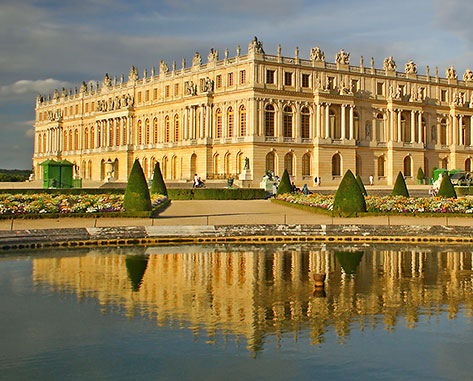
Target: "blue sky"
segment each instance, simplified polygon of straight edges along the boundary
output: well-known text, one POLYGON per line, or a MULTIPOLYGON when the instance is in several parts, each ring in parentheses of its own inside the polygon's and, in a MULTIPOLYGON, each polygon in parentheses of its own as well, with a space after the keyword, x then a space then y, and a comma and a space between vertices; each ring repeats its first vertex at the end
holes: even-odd
POLYGON ((299 46, 301 58, 308 58, 311 47, 320 46, 330 62, 341 48, 351 53, 351 62, 358 65, 360 54, 364 56, 366 66, 374 56, 376 67, 381 67, 385 57, 393 55, 400 71, 410 58, 417 63, 420 73, 424 73, 426 65, 430 66, 432 74, 438 65, 440 75, 445 77, 445 68, 453 64, 460 78, 467 67, 473 69, 473 8, 469 0, 425 0, 409 1, 359 0, 355 1, 339 0, 322 1, 294 0, 157 0, 87 0, 75 1, 1 0, 0 12, 0 168, 30 168, 33 151, 33 126, 35 97, 37 93, 50 94, 57 88, 79 86, 81 81, 101 81, 107 72, 118 77, 123 73, 127 74, 131 65, 137 66, 141 75, 144 68, 159 67, 159 60, 165 60, 169 67, 175 59, 179 69, 183 57, 189 64, 195 51, 199 51, 205 59, 211 47, 219 50, 222 57, 224 49, 228 47, 231 57, 239 44, 244 52, 255 34, 264 44, 267 54, 276 54, 277 45, 281 43, 283 55, 293 56, 295 48, 299 46))

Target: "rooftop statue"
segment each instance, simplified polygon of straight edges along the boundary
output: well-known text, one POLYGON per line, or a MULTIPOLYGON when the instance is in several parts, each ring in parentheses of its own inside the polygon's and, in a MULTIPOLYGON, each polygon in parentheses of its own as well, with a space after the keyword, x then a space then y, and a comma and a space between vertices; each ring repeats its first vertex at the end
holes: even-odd
POLYGON ((166 63, 162 60, 160 62, 160 66, 159 68, 160 72, 158 73, 163 74, 170 72, 169 71, 169 69, 166 63))
POLYGON ((112 87, 112 80, 108 73, 106 73, 104 77, 103 84, 103 86, 108 88, 112 87))
POLYGON ((195 52, 193 59, 193 61, 192 65, 195 66, 200 66, 202 64, 202 60, 201 56, 199 52, 195 52))
POLYGON ((473 73, 468 67, 465 72, 463 76, 463 80, 466 81, 473 81, 473 73))
POLYGON ((325 53, 322 51, 321 50, 319 46, 318 46, 311 49, 310 56, 311 61, 316 61, 321 62, 325 61, 325 53))
POLYGON ((208 62, 217 62, 219 57, 219 53, 218 50, 213 50, 215 49, 211 48, 208 57, 208 62))
POLYGON ((259 42, 256 36, 255 36, 253 40, 249 43, 248 50, 248 54, 254 53, 263 54, 265 53, 263 48, 263 44, 260 40, 259 42))
POLYGON ((405 73, 408 74, 417 74, 417 67, 416 63, 415 63, 410 59, 405 65, 405 73))
POLYGON ((456 71, 453 66, 451 66, 446 69, 446 78, 449 79, 457 79, 457 75, 456 71))
POLYGON ((336 63, 341 64, 349 64, 350 62, 349 58, 350 54, 351 53, 345 53, 344 49, 342 49, 336 54, 335 59, 336 63))
POLYGON ((383 66, 384 70, 392 70, 392 71, 396 70, 396 66, 397 68, 395 61, 394 61, 392 56, 388 57, 390 58, 386 58, 385 57, 383 66))
POLYGON ((134 81, 139 79, 138 69, 134 66, 131 66, 128 78, 129 78, 130 81, 134 81))

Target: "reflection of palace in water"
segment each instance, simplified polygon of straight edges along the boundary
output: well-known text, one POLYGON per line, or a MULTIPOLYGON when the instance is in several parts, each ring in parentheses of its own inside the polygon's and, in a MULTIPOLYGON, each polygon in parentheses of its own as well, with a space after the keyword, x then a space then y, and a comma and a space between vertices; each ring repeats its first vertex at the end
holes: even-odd
POLYGON ((217 333, 245 338, 251 351, 257 351, 263 347, 265 336, 297 335, 303 330, 310 333, 312 343, 322 343, 326 332, 333 329, 342 341, 354 329, 374 328, 380 325, 392 330, 400 320, 405 320, 408 327, 414 327, 419 319, 425 320, 444 312, 452 319, 461 311, 471 317, 473 310, 472 252, 436 252, 425 248, 400 251, 370 249, 363 252, 339 252, 318 247, 291 249, 284 251, 268 247, 262 250, 252 248, 247 251, 221 252, 217 249, 204 252, 165 253, 163 248, 144 248, 141 255, 123 255, 93 251, 83 256, 33 259, 33 278, 36 285, 48 285, 56 292, 75 292, 79 297, 95 297, 102 306, 121 306, 129 316, 139 313, 156 319, 159 325, 177 325, 191 328, 196 335, 205 330, 210 342, 215 341, 217 333), (325 295, 314 292, 312 273, 327 273, 325 295))

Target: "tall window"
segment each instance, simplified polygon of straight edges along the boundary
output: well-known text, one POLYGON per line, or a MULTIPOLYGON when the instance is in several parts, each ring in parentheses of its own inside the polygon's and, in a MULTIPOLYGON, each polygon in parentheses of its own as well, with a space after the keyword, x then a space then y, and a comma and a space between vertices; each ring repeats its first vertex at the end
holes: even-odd
POLYGON ((217 75, 216 78, 216 88, 219 89, 222 87, 222 75, 217 75))
POLYGON ((115 125, 115 142, 116 146, 119 146, 120 144, 120 125, 121 119, 117 119, 115 125))
POLYGON ((302 176, 310 176, 310 164, 311 158, 309 153, 305 153, 302 158, 302 176))
POLYGON ((290 106, 286 106, 283 110, 283 136, 286 138, 292 138, 293 136, 293 116, 292 109, 290 106))
POLYGON ((406 156, 404 160, 404 176, 407 177, 411 177, 412 175, 412 168, 411 170, 412 164, 412 159, 410 156, 406 156))
POLYGON ((77 150, 79 149, 79 134, 77 129, 75 129, 74 134, 74 149, 77 150))
POLYGON ((88 128, 85 128, 84 135, 84 148, 87 149, 89 148, 89 132, 88 128))
POLYGON ((380 142, 384 142, 385 140, 384 125, 384 121, 383 114, 379 113, 377 116, 376 120, 377 134, 377 140, 380 142))
POLYGON ((269 84, 274 84, 275 82, 275 70, 266 70, 266 83, 269 84))
POLYGON ((275 172, 275 156, 274 152, 269 152, 266 156, 266 171, 269 171, 274 174, 275 172))
POLYGON ((332 176, 340 176, 341 172, 341 158, 339 154, 337 153, 333 155, 332 160, 332 176))
POLYGON ((230 153, 227 153, 224 158, 224 173, 227 177, 230 173, 230 169, 231 157, 230 153))
POLYGON ((165 142, 170 142, 170 120, 169 116, 166 116, 165 119, 165 142))
POLYGON ((69 150, 72 151, 73 147, 73 131, 71 130, 69 130, 69 150))
POLYGON ((229 107, 227 110, 227 136, 229 137, 233 137, 234 121, 234 113, 232 107, 229 107))
POLYGON ((240 73, 240 84, 245 84, 246 82, 246 70, 241 70, 240 73))
POLYGON ((354 112, 353 117, 354 136, 355 141, 360 139, 360 121, 358 113, 354 112))
POLYGON ((137 145, 141 145, 142 143, 142 121, 140 120, 137 125, 137 133, 138 131, 137 138, 137 145))
POLYGON ((239 111, 239 122, 240 136, 245 136, 246 134, 246 110, 245 106, 241 105, 239 111))
POLYGON ((267 105, 265 109, 265 136, 275 136, 275 113, 274 106, 272 105, 267 105))
POLYGON ((229 73, 228 72, 227 81, 227 86, 230 87, 234 85, 234 76, 233 72, 229 73))
POLYGON ((385 175, 385 160, 384 156, 380 156, 379 158, 378 156, 378 176, 380 177, 384 177, 385 175))
POLYGON ((148 117, 145 121, 145 144, 149 144, 150 142, 150 123, 148 117))
POLYGON ((467 158, 465 161, 465 171, 470 172, 472 168, 471 162, 472 164, 472 160, 471 158, 467 158))
POLYGON ((153 143, 156 144, 158 143, 158 119, 155 117, 153 120, 153 143))
POLYGON ((113 124, 113 120, 109 120, 108 123, 108 145, 109 147, 113 147, 113 131, 114 133, 113 124))
POLYGON ((122 129, 123 137, 123 144, 126 145, 128 144, 127 133, 127 119, 125 116, 123 119, 123 125, 122 129))
POLYGON ((216 138, 221 138, 222 136, 222 112, 220 108, 219 107, 216 111, 216 138))
POLYGON ((287 86, 293 86, 292 80, 293 76, 293 73, 291 72, 284 72, 284 85, 287 86))
POLYGON ((94 127, 91 127, 90 132, 90 147, 91 149, 95 147, 95 132, 94 127))
POLYGON ((309 110, 306 106, 301 109, 301 135, 302 139, 309 139, 310 137, 310 115, 309 110))
POLYGON ((219 172, 219 155, 217 154, 215 154, 213 159, 213 171, 215 176, 217 176, 219 172))
POLYGON ((308 74, 302 74, 302 86, 303 88, 307 88, 309 87, 309 83, 310 75, 308 74))
POLYGON ((287 153, 284 158, 284 166, 285 170, 287 170, 289 176, 293 176, 293 154, 291 153, 287 153))
POLYGON ((179 141, 179 116, 177 113, 174 117, 174 141, 179 141))
POLYGON ((447 144, 447 122, 445 118, 443 118, 440 123, 440 144, 445 145, 447 144))

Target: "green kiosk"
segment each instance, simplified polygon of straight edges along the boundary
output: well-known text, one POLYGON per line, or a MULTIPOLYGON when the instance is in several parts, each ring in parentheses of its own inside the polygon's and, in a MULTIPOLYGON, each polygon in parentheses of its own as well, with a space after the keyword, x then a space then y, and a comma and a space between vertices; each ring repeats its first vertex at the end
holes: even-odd
POLYGON ((73 170, 74 164, 66 160, 57 161, 49 159, 39 164, 39 165, 43 167, 43 189, 52 188, 64 188, 81 187, 81 179, 73 179, 73 170))

